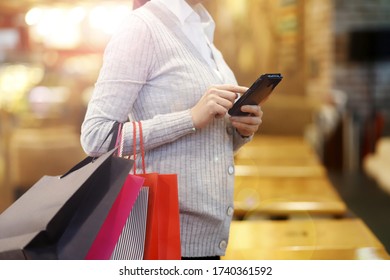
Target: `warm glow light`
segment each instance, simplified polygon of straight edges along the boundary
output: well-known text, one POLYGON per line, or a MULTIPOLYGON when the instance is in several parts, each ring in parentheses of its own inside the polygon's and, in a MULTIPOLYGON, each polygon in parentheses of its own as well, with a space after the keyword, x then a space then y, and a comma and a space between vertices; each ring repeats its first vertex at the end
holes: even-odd
POLYGON ((230 10, 236 18, 243 18, 246 14, 248 9, 248 5, 247 1, 228 0, 226 4, 226 6, 230 8, 230 10))
POLYGON ((86 40, 87 44, 100 43, 105 41, 107 37, 114 33, 119 24, 125 17, 132 8, 131 2, 123 4, 116 3, 102 4, 95 6, 90 6, 86 5, 73 7, 69 6, 41 7, 32 8, 25 16, 25 21, 31 28, 31 37, 38 42, 42 42, 45 46, 63 49, 69 49, 76 48, 81 45, 83 37, 86 40), (82 36, 82 32, 86 33, 86 38, 82 36), (91 31, 93 36, 88 32, 91 31))
POLYGON ((85 19, 87 12, 85 8, 83 7, 76 7, 72 9, 71 9, 69 13, 69 18, 70 22, 79 23, 80 23, 85 19))
POLYGON ((31 26, 37 24, 40 20, 43 14, 43 10, 40 8, 36 7, 34 8, 33 8, 26 13, 25 20, 26 24, 31 26))
POLYGON ((92 9, 91 13, 89 15, 89 23, 92 28, 102 31, 107 34, 112 34, 116 29, 120 23, 125 17, 130 10, 131 9, 130 5, 108 5, 106 6, 102 5, 96 7, 92 9))
POLYGON ((105 24, 101 22, 105 22, 104 17, 105 19, 105 8, 102 6, 98 6, 94 8, 93 8, 90 13, 89 16, 89 22, 90 26, 97 29, 101 26, 105 24))
POLYGON ((44 75, 44 71, 43 67, 39 66, 26 65, 20 64, 16 64, 14 65, 3 65, 0 69, 0 107, 1 107, 9 111, 17 111, 18 107, 22 106, 25 94, 31 87, 37 84, 42 81, 44 75))
POLYGON ((44 9, 39 21, 34 26, 34 30, 36 33, 37 37, 41 38, 44 44, 48 46, 67 49, 76 47, 80 42, 81 38, 80 23, 85 16, 85 11, 81 8, 68 9, 64 8, 47 8, 44 9))

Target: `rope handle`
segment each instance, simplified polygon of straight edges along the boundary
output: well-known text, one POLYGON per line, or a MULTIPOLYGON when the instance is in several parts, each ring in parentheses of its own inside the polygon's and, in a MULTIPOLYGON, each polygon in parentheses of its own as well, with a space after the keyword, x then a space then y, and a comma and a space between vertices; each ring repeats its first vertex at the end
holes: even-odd
POLYGON ((138 123, 140 138, 140 147, 141 151, 142 165, 143 174, 147 173, 146 172, 145 161, 145 152, 143 138, 143 133, 142 124, 140 120, 138 123))
POLYGON ((134 159, 133 172, 135 176, 136 172, 136 155, 137 157, 136 150, 137 145, 136 142, 136 123, 134 122, 132 122, 133 130, 133 161, 134 159))
MULTIPOLYGON (((133 158, 134 162, 133 167, 133 174, 136 175, 136 169, 137 147, 137 124, 138 124, 140 143, 141 158, 142 170, 143 174, 147 173, 146 172, 145 161, 145 152, 143 138, 143 133, 141 120, 137 122, 132 122, 133 130, 133 158)), ((123 134, 121 134, 121 152, 123 151, 123 147, 124 139, 123 134)))

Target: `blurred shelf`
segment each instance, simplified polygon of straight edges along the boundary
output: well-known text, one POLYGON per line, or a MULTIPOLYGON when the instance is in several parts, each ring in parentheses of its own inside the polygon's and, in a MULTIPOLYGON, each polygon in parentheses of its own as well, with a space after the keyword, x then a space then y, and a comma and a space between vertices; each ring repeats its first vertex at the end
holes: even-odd
POLYGON ((288 216, 296 214, 315 215, 341 216, 347 213, 347 207, 330 182, 326 177, 318 177, 296 178, 292 177, 278 178, 270 178, 242 176, 236 176, 235 181, 234 200, 236 217, 247 217, 253 215, 288 216))
POLYGON ((292 177, 321 177, 326 176, 327 172, 326 168, 320 165, 316 166, 267 166, 245 165, 235 165, 235 172, 236 176, 248 176, 271 177, 277 178, 292 177))
POLYGON ((356 218, 349 219, 317 219, 274 221, 261 220, 257 221, 235 221, 232 223, 230 236, 226 254, 222 259, 229 260, 254 260, 258 259, 279 260, 295 259, 300 260, 322 260, 326 259, 330 260, 357 259, 389 259, 388 255, 384 247, 376 237, 360 219, 356 218))

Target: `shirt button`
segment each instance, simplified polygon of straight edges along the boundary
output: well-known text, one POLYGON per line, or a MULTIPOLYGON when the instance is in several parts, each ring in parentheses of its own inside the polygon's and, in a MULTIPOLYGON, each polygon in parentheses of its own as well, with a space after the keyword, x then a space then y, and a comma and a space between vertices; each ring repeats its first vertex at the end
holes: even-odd
POLYGON ((226 130, 228 135, 232 135, 233 133, 233 128, 229 126, 226 128, 226 130))
POLYGON ((233 175, 234 173, 234 165, 233 167, 232 165, 228 167, 228 173, 229 175, 233 175))
POLYGON ((234 212, 234 209, 233 208, 229 206, 227 209, 227 214, 228 216, 232 216, 234 212))
POLYGON ((226 249, 227 245, 227 242, 224 240, 222 240, 219 245, 219 248, 223 250, 226 249))

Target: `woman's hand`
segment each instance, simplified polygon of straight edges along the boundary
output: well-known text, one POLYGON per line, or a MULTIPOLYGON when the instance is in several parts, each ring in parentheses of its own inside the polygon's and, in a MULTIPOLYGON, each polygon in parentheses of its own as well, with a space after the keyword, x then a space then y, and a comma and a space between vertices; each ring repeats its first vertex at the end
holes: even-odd
POLYGON ((240 86, 232 85, 215 85, 217 86, 210 87, 204 94, 196 105, 191 109, 191 113, 194 125, 195 128, 199 129, 204 127, 208 124, 215 118, 224 117, 228 111, 233 105, 234 102, 237 97, 237 94, 242 94, 249 88, 240 86))
POLYGON ((241 107, 241 111, 246 112, 252 114, 248 116, 235 116, 230 118, 230 119, 232 123, 233 127, 235 127, 239 134, 244 137, 248 137, 255 133, 258 129, 260 125, 262 122, 262 117, 263 113, 260 106, 254 105, 246 105, 241 107))

